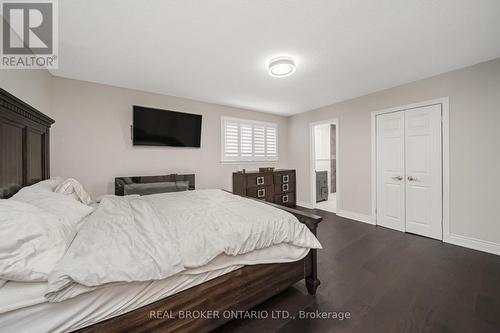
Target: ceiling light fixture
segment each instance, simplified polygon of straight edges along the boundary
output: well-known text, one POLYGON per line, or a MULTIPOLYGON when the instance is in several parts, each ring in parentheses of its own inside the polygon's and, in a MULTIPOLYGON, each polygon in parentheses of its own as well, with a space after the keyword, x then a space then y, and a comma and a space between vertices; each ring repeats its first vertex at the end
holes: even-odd
POLYGON ((296 68, 294 58, 287 56, 280 56, 270 60, 268 66, 268 72, 271 76, 279 78, 286 77, 291 75, 295 72, 296 68))

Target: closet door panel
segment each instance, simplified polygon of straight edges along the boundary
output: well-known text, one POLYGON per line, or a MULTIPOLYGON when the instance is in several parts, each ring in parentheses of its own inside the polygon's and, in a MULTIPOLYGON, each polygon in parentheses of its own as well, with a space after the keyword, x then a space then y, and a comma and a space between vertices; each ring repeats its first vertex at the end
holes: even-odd
POLYGON ((404 114, 400 112, 376 116, 377 122, 376 121, 377 132, 377 224, 388 228, 405 231, 405 215, 404 160, 404 148, 405 144, 404 129, 404 114))
POLYGON ((406 193, 406 231, 433 238, 442 239, 442 184, 441 121, 441 105, 434 105, 405 111, 405 143, 406 193))

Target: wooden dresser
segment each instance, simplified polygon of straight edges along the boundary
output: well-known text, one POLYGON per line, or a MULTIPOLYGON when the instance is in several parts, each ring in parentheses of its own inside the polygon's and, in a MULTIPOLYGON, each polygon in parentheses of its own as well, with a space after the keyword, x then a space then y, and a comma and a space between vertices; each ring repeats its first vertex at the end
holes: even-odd
POLYGON ((294 207, 296 204, 296 174, 295 170, 283 169, 266 172, 252 171, 241 173, 237 172, 233 173, 233 193, 238 195, 247 196, 260 199, 277 204, 285 206, 294 207))

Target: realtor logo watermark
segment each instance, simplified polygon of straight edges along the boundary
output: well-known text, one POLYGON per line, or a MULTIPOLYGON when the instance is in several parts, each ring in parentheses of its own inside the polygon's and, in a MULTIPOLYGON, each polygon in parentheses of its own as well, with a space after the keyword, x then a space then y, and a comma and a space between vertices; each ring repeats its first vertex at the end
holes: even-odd
POLYGON ((15 1, 1 0, 1 7, 2 24, 1 43, 1 59, 0 68, 23 69, 37 69, 41 68, 54 69, 58 68, 58 5, 57 0, 47 0, 15 1))

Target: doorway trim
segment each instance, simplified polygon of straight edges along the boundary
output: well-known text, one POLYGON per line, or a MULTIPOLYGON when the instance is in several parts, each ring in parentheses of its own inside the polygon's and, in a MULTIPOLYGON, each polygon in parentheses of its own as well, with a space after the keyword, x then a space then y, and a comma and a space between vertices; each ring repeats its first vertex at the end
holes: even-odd
POLYGON ((339 210, 340 198, 340 190, 339 155, 339 118, 332 118, 328 119, 309 123, 310 158, 310 164, 309 168, 310 172, 310 202, 309 204, 312 209, 316 208, 316 190, 315 167, 315 144, 314 127, 318 125, 327 124, 335 124, 336 126, 336 189, 336 205, 337 211, 339 210))
POLYGON ((442 229, 443 227, 443 241, 449 243, 451 231, 450 228, 450 178, 449 131, 449 97, 445 97, 436 99, 405 105, 390 108, 371 112, 371 169, 372 215, 374 223, 377 225, 376 209, 377 205, 377 178, 376 161, 377 157, 376 144, 376 116, 383 114, 396 112, 438 104, 442 104, 442 158, 443 206, 442 229))

